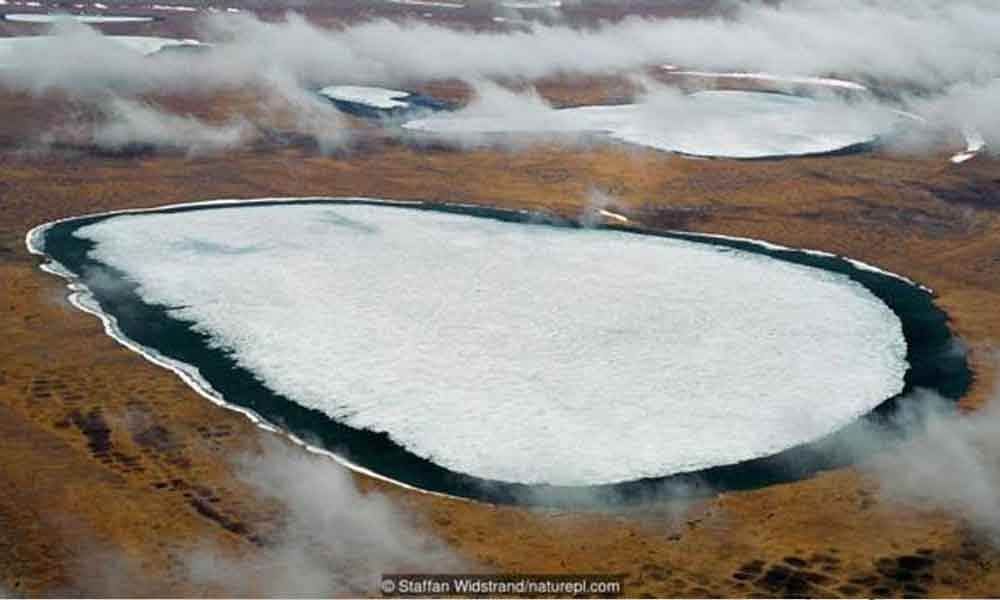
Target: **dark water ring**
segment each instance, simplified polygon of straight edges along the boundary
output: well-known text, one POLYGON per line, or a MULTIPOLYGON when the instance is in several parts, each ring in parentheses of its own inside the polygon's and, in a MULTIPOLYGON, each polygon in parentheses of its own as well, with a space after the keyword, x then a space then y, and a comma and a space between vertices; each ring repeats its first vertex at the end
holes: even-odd
MULTIPOLYGON (((679 232, 652 231, 630 226, 602 226, 606 229, 663 237, 749 252, 846 275, 883 301, 899 317, 907 347, 908 369, 904 377, 904 389, 855 422, 815 442, 795 446, 774 455, 692 472, 620 483, 585 486, 532 485, 487 480, 451 471, 416 455, 393 442, 387 434, 347 427, 318 410, 305 407, 265 387, 251 372, 239 367, 226 351, 211 347, 209 336, 192 330, 192 323, 170 317, 167 306, 145 304, 136 293, 137 285, 128 281, 124 273, 88 257, 95 242, 74 237, 75 230, 121 214, 161 214, 290 204, 279 200, 241 204, 187 205, 147 211, 131 211, 75 218, 53 224, 43 233, 45 253, 84 281, 103 312, 114 316, 123 335, 176 361, 196 366, 201 374, 226 401, 254 411, 269 422, 383 476, 423 489, 490 502, 579 507, 642 502, 678 493, 689 494, 754 488, 802 479, 828 469, 848 465, 858 456, 839 451, 860 429, 874 427, 891 428, 893 416, 915 388, 926 388, 955 401, 968 391, 973 377, 963 353, 955 351, 957 341, 950 331, 946 314, 934 304, 932 293, 895 276, 861 268, 844 258, 791 249, 777 249, 742 240, 713 238, 679 232)), ((518 223, 544 224, 556 227, 581 227, 578 223, 543 213, 429 202, 401 204, 359 199, 311 199, 296 201, 294 205, 356 204, 444 212, 518 223)))

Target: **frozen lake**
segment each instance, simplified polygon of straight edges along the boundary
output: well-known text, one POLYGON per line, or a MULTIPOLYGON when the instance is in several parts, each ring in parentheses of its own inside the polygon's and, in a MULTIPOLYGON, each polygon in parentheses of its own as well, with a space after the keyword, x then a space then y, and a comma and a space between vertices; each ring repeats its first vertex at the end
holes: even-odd
POLYGON ((639 104, 587 106, 541 111, 531 114, 493 114, 443 113, 405 123, 404 128, 466 141, 487 135, 545 134, 567 135, 598 133, 627 143, 693 156, 744 159, 785 157, 834 153, 871 144, 895 125, 900 117, 887 111, 864 110, 842 102, 772 93, 732 91, 705 91, 683 96, 672 96, 639 104))
POLYGON ((383 206, 298 204, 116 216, 78 229, 74 236, 93 245, 89 257, 135 283, 143 304, 170 307, 165 316, 185 323, 275 393, 356 429, 383 433, 408 451, 457 473, 504 482, 577 486, 614 483, 700 470, 773 454, 830 434, 903 390, 907 361, 900 319, 878 297, 844 275, 712 244, 610 231, 521 224, 466 215, 383 206))

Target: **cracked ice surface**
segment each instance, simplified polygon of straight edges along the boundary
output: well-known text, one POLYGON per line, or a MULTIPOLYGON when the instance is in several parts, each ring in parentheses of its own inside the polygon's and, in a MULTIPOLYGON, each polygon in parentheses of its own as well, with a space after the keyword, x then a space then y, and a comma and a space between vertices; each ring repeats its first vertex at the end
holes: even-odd
POLYGON ((330 204, 238 207, 164 214, 120 215, 80 229, 76 235, 96 242, 95 257, 139 283, 143 301, 171 306, 172 316, 190 321, 273 390, 350 426, 388 433, 396 443, 449 469, 488 479, 572 485, 610 483, 695 470, 769 455, 831 433, 901 391, 907 365, 900 321, 883 302, 846 276, 718 246, 602 230, 574 230, 391 207, 330 204))

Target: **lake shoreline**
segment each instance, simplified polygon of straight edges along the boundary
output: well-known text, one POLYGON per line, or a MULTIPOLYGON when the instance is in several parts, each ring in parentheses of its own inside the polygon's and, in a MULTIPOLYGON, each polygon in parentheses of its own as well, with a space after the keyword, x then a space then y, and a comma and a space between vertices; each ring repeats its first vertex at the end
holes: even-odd
MULTIPOLYGON (((257 383, 254 404, 233 407, 224 400, 227 394, 244 398, 255 387, 253 374, 240 369, 221 352, 207 349, 203 335, 191 331, 187 324, 167 318, 163 309, 143 305, 134 294, 124 312, 167 324, 170 335, 184 340, 185 356, 201 357, 186 361, 173 356, 174 363, 198 364, 200 368, 170 367, 206 398, 247 415, 259 425, 274 431, 273 421, 280 421, 296 441, 315 438, 319 430, 323 448, 311 449, 330 452, 349 468, 414 489, 496 503, 578 507, 637 501, 682 489, 689 495, 692 489, 714 493, 720 490, 751 489, 808 477, 818 472, 847 464, 828 449, 837 445, 838 436, 848 436, 858 427, 884 423, 898 407, 898 402, 916 387, 934 389, 948 398, 961 398, 973 380, 964 356, 943 360, 953 343, 946 314, 935 306, 930 293, 904 278, 822 252, 791 249, 755 240, 715 237, 692 233, 656 231, 617 225, 613 229, 724 246, 842 273, 866 287, 892 309, 901 319, 908 348, 907 359, 910 364, 902 393, 883 402, 875 411, 827 439, 794 447, 774 455, 691 473, 623 483, 592 486, 540 486, 487 481, 450 471, 414 455, 393 443, 386 435, 356 430, 337 423, 325 415, 280 397, 257 383), (190 375, 204 368, 208 356, 214 373, 199 379, 190 375), (239 383, 225 382, 226 373, 239 374, 239 383), (371 469, 371 462, 392 465, 388 468, 371 469)), ((119 214, 143 212, 180 212, 232 206, 232 201, 175 205, 138 211, 124 211, 65 219, 36 229, 27 237, 30 250, 39 253, 43 244, 47 254, 65 267, 64 277, 102 266, 88 263, 84 241, 71 237, 76 228, 119 214)), ((356 198, 338 199, 304 198, 290 201, 297 203, 353 203, 400 206, 416 210, 436 210, 518 222, 542 222, 560 226, 577 227, 574 221, 543 213, 476 206, 428 202, 398 203, 356 198)), ((101 290, 77 289, 96 298, 89 311, 104 316, 106 329, 124 344, 162 366, 167 347, 159 349, 149 340, 132 340, 127 322, 119 336, 113 334, 107 315, 116 313, 116 306, 103 307, 101 290)), ((264 199, 252 205, 282 205, 288 201, 264 199)))

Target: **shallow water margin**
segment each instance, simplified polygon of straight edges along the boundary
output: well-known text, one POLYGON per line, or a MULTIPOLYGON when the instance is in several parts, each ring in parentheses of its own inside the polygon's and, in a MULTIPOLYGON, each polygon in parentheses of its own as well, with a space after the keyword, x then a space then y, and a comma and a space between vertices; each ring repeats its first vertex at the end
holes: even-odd
MULTIPOLYGON (((247 205, 283 205, 285 201, 267 200, 255 202, 205 203, 73 218, 42 226, 29 233, 28 244, 33 253, 45 253, 53 262, 46 268, 70 280, 80 307, 103 317, 108 332, 130 348, 178 373, 202 394, 238 410, 273 430, 276 422, 298 439, 310 439, 353 468, 421 490, 488 501, 554 505, 583 505, 640 500, 680 490, 687 494, 693 489, 742 489, 798 479, 848 461, 843 454, 835 451, 838 439, 848 439, 853 428, 882 424, 914 387, 930 388, 947 397, 958 398, 967 390, 972 378, 964 357, 953 352, 953 342, 945 314, 933 304, 932 293, 905 279, 850 260, 818 252, 788 249, 761 242, 680 232, 655 232, 619 225, 608 229, 661 236, 740 250, 844 274, 881 299, 900 319, 907 344, 905 390, 856 423, 818 442, 798 446, 771 456, 690 473, 607 485, 581 486, 530 485, 489 481, 454 472, 419 457, 395 444, 387 435, 347 427, 316 410, 306 408, 265 388, 251 373, 240 368, 225 353, 208 347, 206 335, 193 331, 188 323, 170 318, 165 307, 145 305, 135 293, 135 286, 121 286, 122 274, 87 257, 92 243, 72 236, 75 230, 119 214, 168 213, 247 205), (240 398, 241 406, 228 405, 228 398, 240 398), (86 273, 87 287, 79 278, 86 273), (92 277, 99 272, 109 277, 92 277)), ((426 202, 404 204, 363 199, 302 199, 295 203, 359 204, 439 211, 520 223, 544 223, 558 227, 578 227, 573 223, 544 214, 426 202)))

